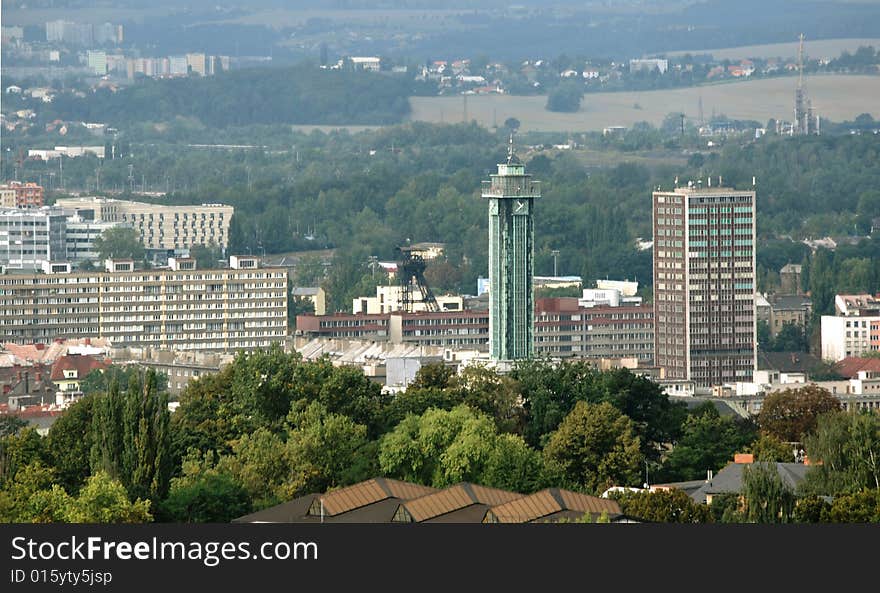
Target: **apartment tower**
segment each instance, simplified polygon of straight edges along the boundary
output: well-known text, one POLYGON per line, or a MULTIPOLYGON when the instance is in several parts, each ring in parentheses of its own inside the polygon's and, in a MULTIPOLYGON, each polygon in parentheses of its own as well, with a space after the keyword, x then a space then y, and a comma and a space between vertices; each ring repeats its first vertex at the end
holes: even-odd
POLYGON ((654 247, 653 252, 655 327, 655 359, 666 379, 690 381, 697 387, 709 387, 726 383, 751 381, 756 365, 755 270, 755 192, 712 186, 710 180, 704 188, 701 181, 667 191, 655 191, 652 198, 654 247))

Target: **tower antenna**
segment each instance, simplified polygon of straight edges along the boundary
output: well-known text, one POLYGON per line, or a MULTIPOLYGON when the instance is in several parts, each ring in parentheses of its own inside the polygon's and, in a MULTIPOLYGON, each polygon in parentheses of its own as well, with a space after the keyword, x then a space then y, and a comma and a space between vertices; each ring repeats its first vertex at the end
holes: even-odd
POLYGON ((507 164, 511 164, 513 160, 514 156, 513 134, 512 132, 509 136, 508 155, 507 164))

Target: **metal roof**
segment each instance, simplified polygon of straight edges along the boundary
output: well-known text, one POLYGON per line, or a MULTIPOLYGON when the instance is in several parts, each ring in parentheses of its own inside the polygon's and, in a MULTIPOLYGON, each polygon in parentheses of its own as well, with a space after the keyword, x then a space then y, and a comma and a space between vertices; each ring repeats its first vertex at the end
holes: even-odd
POLYGON ((562 511, 575 511, 581 514, 591 513, 596 514, 604 512, 617 515, 621 514, 621 510, 617 502, 567 490, 551 488, 494 507, 489 511, 499 523, 523 523, 530 522, 551 516, 562 511))
POLYGON ((494 506, 503 504, 522 497, 522 494, 466 483, 461 483, 456 485, 422 497, 406 502, 404 506, 415 522, 423 522, 472 505, 481 505, 494 506))
POLYGON ((375 478, 325 494, 320 499, 323 503, 324 515, 333 516, 391 498, 409 500, 437 491, 433 488, 385 478, 375 478))

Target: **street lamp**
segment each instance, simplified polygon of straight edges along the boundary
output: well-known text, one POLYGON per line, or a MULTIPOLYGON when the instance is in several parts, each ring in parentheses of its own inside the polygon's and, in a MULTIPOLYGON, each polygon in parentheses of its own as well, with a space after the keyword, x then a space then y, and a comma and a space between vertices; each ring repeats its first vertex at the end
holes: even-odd
POLYGON ((558 277, 557 264, 557 258, 560 252, 558 249, 555 249, 551 251, 551 255, 553 256, 554 264, 554 277, 558 277))

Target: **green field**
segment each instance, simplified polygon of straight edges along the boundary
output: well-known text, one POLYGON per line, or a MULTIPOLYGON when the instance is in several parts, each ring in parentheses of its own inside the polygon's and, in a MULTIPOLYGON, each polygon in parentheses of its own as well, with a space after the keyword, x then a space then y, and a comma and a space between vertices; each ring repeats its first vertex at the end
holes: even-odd
MULTIPOLYGON (((799 43, 795 41, 787 43, 745 46, 729 48, 698 50, 687 50, 667 52, 667 56, 680 56, 688 53, 693 54, 711 54, 715 60, 753 58, 770 58, 774 57, 787 58, 793 58, 797 56, 799 43)), ((811 41, 805 40, 804 47, 807 58, 837 58, 844 50, 852 53, 861 46, 872 46, 876 48, 880 47, 880 38, 857 38, 853 39, 827 39, 811 41)))
MULTIPOLYGON (((556 113, 545 110, 546 96, 523 96, 489 95, 467 97, 467 118, 485 126, 501 125, 507 117, 520 119, 522 131, 594 131, 609 126, 629 126, 642 120, 659 125, 666 115, 673 112, 683 112, 690 118, 696 119, 699 114, 699 102, 702 97, 704 118, 708 119, 714 112, 735 119, 752 119, 763 123, 772 118, 791 120, 793 114, 796 77, 786 77, 658 91, 602 93, 585 94, 580 111, 573 113, 556 113)), ((869 113, 880 118, 880 76, 844 75, 806 76, 806 86, 816 112, 822 117, 835 121, 851 120, 861 113, 869 113)), ((412 97, 410 120, 453 123, 464 121, 464 96, 449 97, 412 97)))

